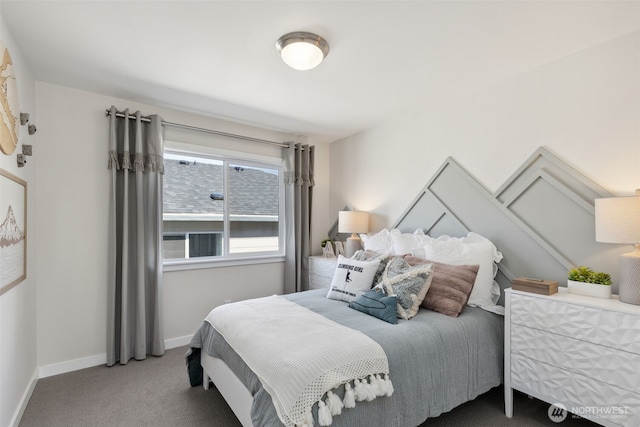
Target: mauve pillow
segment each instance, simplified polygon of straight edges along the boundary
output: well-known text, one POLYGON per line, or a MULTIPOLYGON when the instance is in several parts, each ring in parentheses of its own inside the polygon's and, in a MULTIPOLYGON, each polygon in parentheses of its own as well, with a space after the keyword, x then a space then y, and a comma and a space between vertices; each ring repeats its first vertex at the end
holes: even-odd
POLYGON ((404 259, 410 265, 433 264, 432 283, 421 305, 422 307, 453 317, 458 317, 468 300, 474 285, 479 267, 479 265, 453 265, 436 262, 411 256, 405 256, 404 259))

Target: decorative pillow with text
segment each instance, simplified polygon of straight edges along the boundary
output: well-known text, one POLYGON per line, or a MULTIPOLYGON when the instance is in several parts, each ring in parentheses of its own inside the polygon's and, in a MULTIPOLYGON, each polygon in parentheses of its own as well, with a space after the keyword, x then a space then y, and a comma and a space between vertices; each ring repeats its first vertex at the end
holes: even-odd
POLYGON ((373 282, 380 260, 362 261, 346 258, 340 254, 337 264, 333 279, 328 293, 326 298, 350 302, 365 292, 372 288, 373 282))

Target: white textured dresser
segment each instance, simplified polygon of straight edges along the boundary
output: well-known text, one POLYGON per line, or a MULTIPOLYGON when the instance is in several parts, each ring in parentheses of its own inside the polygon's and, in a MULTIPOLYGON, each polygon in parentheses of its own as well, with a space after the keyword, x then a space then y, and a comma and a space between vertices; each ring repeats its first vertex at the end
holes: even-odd
POLYGON ((337 263, 337 258, 330 258, 319 256, 309 256, 309 289, 329 288, 333 278, 337 263))
POLYGON ((616 297, 609 299, 601 299, 572 294, 561 288, 559 293, 547 296, 507 289, 505 293, 505 412, 508 418, 513 415, 513 388, 552 404, 561 404, 570 412, 606 426, 640 426, 640 307, 619 302, 616 297))

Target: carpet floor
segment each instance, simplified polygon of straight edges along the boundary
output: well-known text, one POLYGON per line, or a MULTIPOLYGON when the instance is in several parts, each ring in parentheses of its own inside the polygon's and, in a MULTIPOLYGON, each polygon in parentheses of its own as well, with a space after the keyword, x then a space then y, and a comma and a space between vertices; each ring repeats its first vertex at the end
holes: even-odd
MULTIPOLYGON (((133 427, 143 426, 164 427, 212 426, 219 427, 235 427, 241 425, 214 386, 207 391, 200 387, 190 387, 183 358, 186 346, 169 350, 161 357, 150 357, 144 361, 131 361, 126 365, 117 365, 113 367, 100 366, 46 378, 39 380, 20 423, 20 427, 133 427)), ((446 427, 463 426, 486 427, 516 426, 521 427, 555 426, 570 427, 595 427, 594 423, 569 415, 565 421, 558 423, 551 421, 547 415, 548 405, 517 392, 514 397, 514 417, 509 419, 504 416, 503 387, 498 387, 470 402, 465 403, 450 412, 426 421, 419 427, 446 427)))

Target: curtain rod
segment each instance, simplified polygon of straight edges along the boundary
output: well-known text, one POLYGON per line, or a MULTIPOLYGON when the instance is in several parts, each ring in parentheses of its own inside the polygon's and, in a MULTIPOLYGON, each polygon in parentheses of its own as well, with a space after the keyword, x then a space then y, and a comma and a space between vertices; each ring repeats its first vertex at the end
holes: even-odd
MULTIPOLYGON (((164 126, 174 127, 184 129, 222 136, 253 142, 263 143, 288 148, 291 144, 273 141, 230 133, 199 127, 177 123, 169 122, 162 120, 161 123, 164 126)), ((149 123, 150 119, 144 116, 141 116, 141 121, 149 123)), ((126 116, 121 112, 116 112, 116 117, 123 118, 126 116)), ((110 109, 106 109, 106 117, 111 115, 110 109)), ((129 119, 135 120, 135 115, 130 115, 129 119)))

